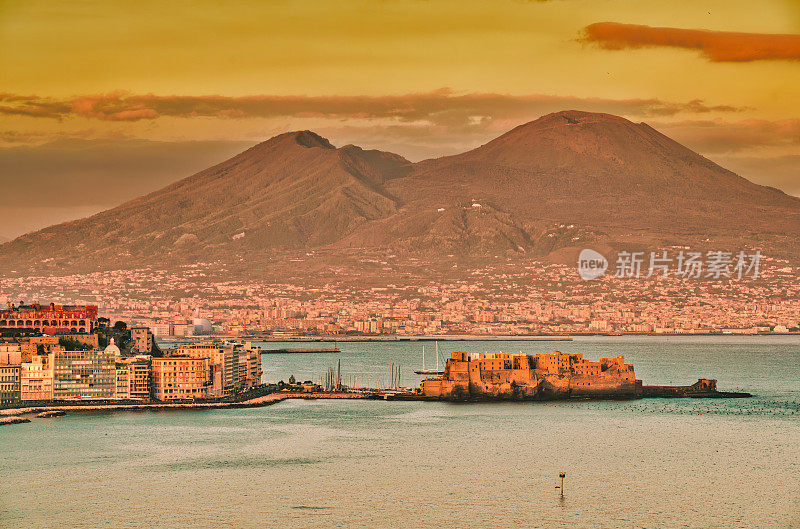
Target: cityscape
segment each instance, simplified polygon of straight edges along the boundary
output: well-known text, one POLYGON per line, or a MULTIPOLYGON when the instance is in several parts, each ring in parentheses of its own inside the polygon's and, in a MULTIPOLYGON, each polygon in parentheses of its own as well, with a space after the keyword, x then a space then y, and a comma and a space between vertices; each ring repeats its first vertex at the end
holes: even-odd
POLYGON ((12 306, 0 312, 0 329, 6 336, 0 343, 0 406, 37 405, 74 400, 142 402, 226 398, 262 385, 261 349, 248 342, 207 342, 199 344, 181 344, 162 352, 150 329, 142 326, 129 326, 124 322, 117 322, 112 326, 107 318, 99 317, 97 306, 50 305, 12 306))
POLYGON ((304 1, 2 0, 0 4, 0 439, 0 529, 98 528, 163 529, 450 529, 800 529, 800 0, 383 0, 304 1))
MULTIPOLYGON (((311 380, 298 382, 292 374, 287 381, 265 383, 262 376, 262 348, 249 342, 210 339, 193 343, 179 342, 163 350, 148 326, 133 326, 98 315, 97 305, 60 305, 54 304, 12 305, 0 312, 0 411, 0 425, 31 422, 24 413, 38 413, 38 419, 65 415, 67 411, 146 409, 161 409, 174 403, 189 409, 225 406, 266 406, 287 398, 475 401, 480 400, 553 400, 577 398, 656 398, 673 397, 752 398, 748 392, 717 391, 716 380, 702 378, 690 386, 646 386, 634 376, 634 365, 625 363, 623 355, 591 361, 578 354, 555 352, 544 354, 451 352, 442 370, 424 370, 413 371, 424 376, 418 388, 403 386, 399 366, 390 365, 389 383, 366 386, 346 374, 343 381, 340 359, 317 383, 311 380)), ((293 348, 266 351, 271 354, 299 354, 341 352, 338 348, 293 348)), ((195 317, 185 338, 208 332, 206 320, 195 317)))
POLYGON ((221 265, 189 265, 176 272, 151 269, 121 270, 55 277, 0 278, 0 303, 33 303, 38 300, 97 305, 107 317, 147 326, 159 337, 182 337, 194 334, 195 319, 203 320, 201 334, 235 337, 250 336, 279 339, 291 337, 371 337, 471 335, 504 336, 592 334, 783 334, 800 332, 800 302, 794 294, 800 287, 800 278, 788 261, 764 257, 758 279, 662 277, 619 278, 612 275, 589 282, 579 277, 574 266, 532 261, 523 264, 501 260, 457 274, 443 269, 437 273, 422 263, 397 263, 388 258, 378 262, 389 279, 380 286, 353 276, 323 276, 294 283, 228 279, 221 265), (412 270, 407 276, 391 278, 394 271, 399 268, 412 270))

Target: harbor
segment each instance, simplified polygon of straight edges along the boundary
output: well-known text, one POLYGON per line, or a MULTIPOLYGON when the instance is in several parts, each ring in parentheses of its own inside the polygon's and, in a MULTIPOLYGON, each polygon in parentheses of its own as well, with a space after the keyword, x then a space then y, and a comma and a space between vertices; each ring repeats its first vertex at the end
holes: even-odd
POLYGON ((718 391, 716 379, 700 379, 692 385, 645 385, 634 376, 634 365, 625 363, 624 357, 602 358, 597 362, 585 360, 581 354, 556 353, 529 355, 521 353, 478 353, 452 352, 444 364, 444 370, 439 370, 439 350, 436 346, 436 370, 425 369, 424 347, 422 369, 413 371, 424 376, 418 387, 404 386, 401 367, 391 362, 385 384, 362 386, 354 375, 342 371, 342 364, 340 359, 315 381, 298 382, 293 375, 285 382, 259 385, 237 394, 221 398, 185 399, 166 402, 86 399, 60 400, 37 406, 25 406, 0 410, 0 425, 22 423, 11 418, 34 415, 38 418, 49 418, 77 412, 119 411, 216 410, 269 406, 290 399, 321 400, 353 399, 395 401, 441 401, 464 402, 503 401, 533 401, 670 398, 752 398, 749 392, 718 391))
MULTIPOLYGON (((173 502, 202 502, 211 509, 190 518, 195 526, 213 526, 221 515, 232 525, 250 526, 253 515, 229 499, 246 497, 252 508, 269 512, 270 521, 287 527, 323 527, 347 517, 352 527, 417 526, 419 517, 402 506, 411 501, 430 511, 425 522, 435 526, 483 524, 483 518, 502 519, 510 507, 497 508, 490 500, 499 492, 512 504, 518 525, 536 527, 543 518, 575 520, 575 526, 593 527, 598 513, 631 512, 643 526, 659 527, 669 509, 668 526, 694 516, 695 497, 713 482, 715 494, 745 498, 733 508, 719 508, 709 495, 707 511, 716 513, 719 527, 740 527, 739 516, 777 528, 753 503, 771 501, 793 506, 794 462, 780 451, 767 451, 757 463, 748 459, 754 440, 791 449, 797 444, 797 348, 791 338, 749 337, 721 340, 649 338, 607 340, 580 338, 557 346, 566 353, 580 353, 592 361, 623 351, 646 384, 673 386, 692 383, 700 376, 716 376, 720 389, 746 388, 752 399, 693 398, 571 399, 529 402, 477 401, 473 404, 407 397, 404 389, 388 390, 392 362, 399 368, 402 385, 414 388, 424 377, 412 374, 422 366, 421 345, 347 343, 336 355, 263 354, 264 380, 317 380, 339 367, 342 384, 352 378, 365 387, 381 381, 384 395, 352 391, 306 394, 292 388, 278 389, 244 403, 209 403, 120 406, 74 406, 61 417, 36 418, 45 408, 32 409, 12 420, 29 421, 0 429, 8 449, 2 484, 3 497, 37 528, 68 519, 40 506, 25 508, 24 494, 46 494, 86 510, 85 522, 123 527, 131 516, 145 526, 182 527, 182 513, 172 514, 173 502), (46 468, 24 459, 32 446, 45 453, 70 453, 51 460, 46 468), (464 507, 464 497, 487 502, 487 515, 476 518, 475 509, 464 507), (362 509, 380 495, 391 507, 388 511, 362 509), (90 507, 99 503, 111 506, 102 516, 90 507), (682 494, 664 497, 665 482, 682 494), (790 485, 776 489, 768 486, 777 479, 790 485), (567 475, 561 500, 559 472, 567 475), (119 480, 129 484, 130 493, 119 492, 119 480), (413 472, 415 479, 397 479, 404 472, 413 472), (516 458, 522 448, 535 454, 516 458), (610 464, 625 471, 608 472, 610 464), (753 354, 762 360, 752 366, 753 354)), ((548 345, 476 342, 470 351, 552 351, 548 345)), ((464 342, 439 343, 440 353, 460 350, 464 342)), ((434 344, 426 344, 426 367, 435 368, 434 344)))

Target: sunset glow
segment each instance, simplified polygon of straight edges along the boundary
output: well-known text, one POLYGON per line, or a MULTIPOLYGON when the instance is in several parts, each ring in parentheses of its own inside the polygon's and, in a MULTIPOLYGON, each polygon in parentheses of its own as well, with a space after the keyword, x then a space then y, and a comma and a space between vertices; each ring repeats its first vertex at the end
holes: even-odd
MULTIPOLYGON (((13 209, 24 206, 42 207, 42 225, 94 212, 187 175, 209 163, 287 130, 311 129, 340 145, 350 143, 393 151, 412 160, 461 152, 548 112, 570 109, 610 112, 651 125, 706 156, 756 182, 800 194, 796 161, 800 155, 800 6, 791 0, 774 0, 760 4, 758 20, 752 17, 752 2, 740 0, 697 3, 558 0, 526 2, 508 0, 488 6, 480 2, 357 2, 342 6, 325 3, 259 2, 182 2, 165 5, 153 2, 66 3, 9 1, 0 3, 0 154, 3 184, 24 175, 26 184, 0 198, 0 206, 13 209), (56 160, 68 173, 104 159, 118 166, 125 179, 108 174, 103 180, 115 202, 71 195, 69 207, 49 203, 30 191, 53 182, 41 159, 56 160), (168 169, 148 170, 152 150, 174 149, 175 159, 168 169), (190 153, 212 157, 197 165, 190 153), (120 149, 138 153, 120 159, 120 149), (131 164, 144 167, 139 175, 131 164)), ((6 226, 0 236, 13 236, 39 225, 21 222, 6 226)))

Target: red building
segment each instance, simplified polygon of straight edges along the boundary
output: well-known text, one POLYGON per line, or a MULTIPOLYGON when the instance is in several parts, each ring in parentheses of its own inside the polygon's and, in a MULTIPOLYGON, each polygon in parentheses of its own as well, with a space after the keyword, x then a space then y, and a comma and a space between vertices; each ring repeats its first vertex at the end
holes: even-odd
POLYGON ((46 334, 69 333, 90 333, 97 327, 98 307, 94 305, 56 305, 52 303, 48 305, 33 304, 29 305, 21 304, 17 306, 11 304, 7 310, 0 311, 0 330, 17 329, 34 329, 46 334))

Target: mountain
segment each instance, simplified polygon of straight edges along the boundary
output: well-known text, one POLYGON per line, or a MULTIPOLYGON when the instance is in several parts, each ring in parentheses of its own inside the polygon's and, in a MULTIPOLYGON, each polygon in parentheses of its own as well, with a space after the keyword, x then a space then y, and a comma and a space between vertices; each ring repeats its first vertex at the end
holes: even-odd
POLYGON ((478 204, 478 211, 504 212, 503 218, 513 219, 504 232, 517 234, 509 247, 513 247, 525 234, 534 238, 555 223, 572 224, 625 239, 632 230, 639 232, 633 239, 662 239, 677 244, 714 237, 745 239, 754 244, 763 244, 765 239, 790 240, 800 232, 800 200, 773 188, 757 185, 721 167, 644 124, 607 114, 566 111, 552 114, 520 126, 482 146, 462 154, 419 162, 408 177, 388 183, 387 189, 405 203, 412 204, 420 211, 478 204))
POLYGON ((178 263, 196 259, 223 258, 239 248, 255 251, 267 248, 307 248, 333 243, 362 223, 391 215, 397 209, 396 201, 382 190, 384 179, 402 175, 409 162, 398 155, 365 150, 352 146, 336 149, 325 139, 308 130, 279 135, 215 166, 154 192, 88 218, 53 226, 18 238, 0 252, 0 265, 15 268, 26 261, 38 262, 50 269, 76 265, 82 268, 91 263, 104 267, 123 267, 162 260, 178 263))
POLYGON ((412 163, 395 154, 348 145, 337 149, 329 141, 308 130, 279 135, 228 160, 164 188, 94 216, 28 234, 0 247, 0 270, 55 272, 71 269, 85 270, 134 267, 146 264, 180 265, 199 261, 249 259, 258 267, 259 255, 323 250, 329 254, 380 251, 432 256, 451 253, 469 259, 489 255, 545 255, 592 243, 615 247, 642 245, 655 249, 668 245, 721 245, 718 249, 740 250, 744 245, 758 246, 792 257, 800 257, 800 200, 741 178, 647 126, 607 114, 566 111, 551 114, 516 128, 482 146, 462 154, 412 163))

